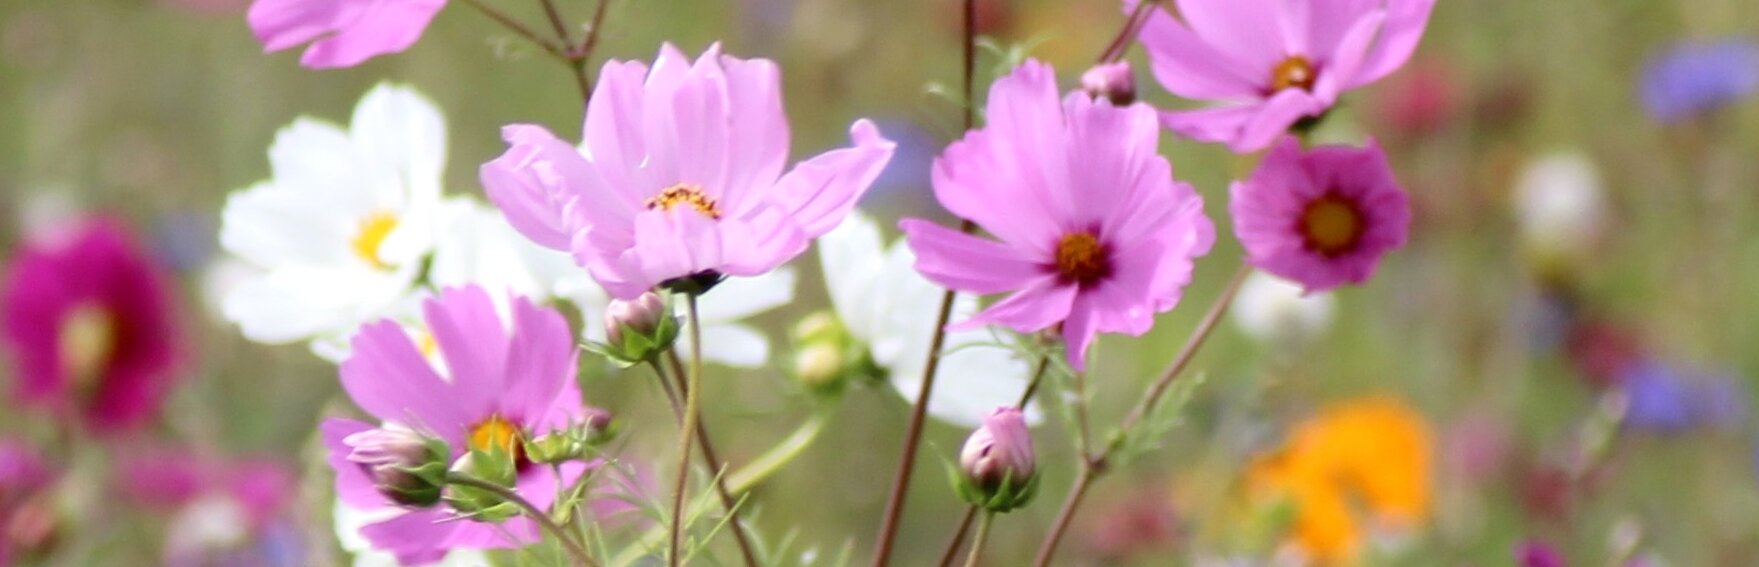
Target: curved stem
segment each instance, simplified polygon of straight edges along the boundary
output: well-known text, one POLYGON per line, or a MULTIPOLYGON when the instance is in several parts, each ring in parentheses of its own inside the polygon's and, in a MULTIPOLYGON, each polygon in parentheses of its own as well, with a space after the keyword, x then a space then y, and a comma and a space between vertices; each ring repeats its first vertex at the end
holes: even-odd
MULTIPOLYGON (((716 491, 727 515, 731 530, 744 561, 747 567, 756 567, 758 563, 744 525, 738 521, 739 503, 727 486, 723 468, 724 464, 717 455, 707 431, 706 422, 699 417, 696 424, 695 434, 708 472, 714 480, 716 491)), ((674 378, 679 381, 678 388, 688 388, 683 382, 684 371, 682 362, 674 349, 666 352, 674 370, 674 378)), ((656 363, 655 370, 659 369, 656 363)))
POLYGON ((447 483, 465 486, 490 492, 503 499, 514 504, 520 508, 546 531, 561 541, 568 554, 573 558, 577 565, 597 567, 597 563, 591 559, 583 546, 568 536, 565 530, 553 521, 546 512, 520 496, 516 491, 500 485, 457 473, 450 473, 445 478, 447 483))
MULTIPOLYGON (((882 567, 889 564, 902 515, 926 419, 927 409, 939 365, 955 296, 955 292, 949 288, 943 293, 931 339, 928 354, 907 430, 902 454, 891 488, 872 562, 872 567, 882 567)), ((976 44, 976 0, 964 0, 963 87, 964 92, 963 123, 967 131, 973 127, 975 119, 974 84, 976 44)), ((961 232, 971 233, 977 226, 969 220, 964 220, 961 225, 961 232)))
POLYGON ((994 512, 985 512, 979 522, 970 553, 964 567, 976 567, 978 561, 987 542, 994 516, 994 512))
POLYGON ((570 47, 572 43, 567 27, 560 13, 553 0, 539 0, 556 36, 556 40, 561 47, 564 62, 574 76, 577 86, 580 90, 583 100, 589 100, 591 95, 591 83, 586 74, 584 54, 570 47))
POLYGON ((1122 421, 1117 432, 1097 455, 1085 455, 1075 483, 1065 500, 1049 533, 1041 545, 1035 565, 1042 567, 1048 564, 1091 484, 1108 470, 1108 459, 1121 447, 1128 435, 1157 405, 1171 384, 1191 362, 1226 312, 1252 268, 1248 265, 1242 265, 1210 308, 1166 370, 1150 387, 1142 399, 1122 421))
POLYGON ((1122 59, 1145 23, 1153 8, 1158 2, 1154 0, 1140 0, 1126 21, 1124 26, 1098 59, 1099 63, 1112 63, 1122 59))
POLYGON ((692 348, 691 365, 684 394, 686 401, 680 433, 678 455, 678 470, 674 484, 674 499, 672 505, 671 532, 668 560, 671 567, 678 567, 682 562, 681 550, 683 537, 684 507, 689 471, 690 451, 698 421, 701 372, 701 339, 696 294, 685 294, 689 329, 690 343, 692 348))

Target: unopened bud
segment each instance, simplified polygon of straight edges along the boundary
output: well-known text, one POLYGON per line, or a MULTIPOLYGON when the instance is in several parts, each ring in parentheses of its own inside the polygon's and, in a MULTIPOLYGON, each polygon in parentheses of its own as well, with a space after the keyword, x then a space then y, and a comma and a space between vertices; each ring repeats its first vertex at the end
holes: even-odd
POLYGON ((1081 78, 1081 88, 1088 95, 1097 98, 1103 98, 1118 106, 1128 105, 1136 101, 1136 89, 1132 71, 1128 62, 1120 61, 1113 63, 1101 63, 1084 72, 1081 78))
POLYGON ((670 346, 677 337, 679 327, 677 319, 669 311, 669 306, 658 293, 647 292, 632 300, 615 300, 610 303, 604 317, 606 343, 602 345, 589 345, 590 349, 626 365, 633 365, 650 361, 670 346))
POLYGON ((984 418, 984 422, 967 440, 961 451, 959 464, 964 476, 959 492, 967 501, 995 512, 1005 512, 1026 504, 1030 500, 1036 486, 1035 457, 1030 435, 1022 413, 1014 407, 1000 407, 984 418))
POLYGON ((448 451, 443 441, 426 438, 410 430, 381 428, 354 433, 342 441, 352 449, 346 460, 359 464, 366 470, 381 494, 399 504, 420 507, 431 506, 440 500, 448 451))
POLYGON ((833 390, 837 387, 844 372, 844 358, 841 349, 832 344, 813 343, 794 354, 793 371, 802 384, 815 391, 833 390))

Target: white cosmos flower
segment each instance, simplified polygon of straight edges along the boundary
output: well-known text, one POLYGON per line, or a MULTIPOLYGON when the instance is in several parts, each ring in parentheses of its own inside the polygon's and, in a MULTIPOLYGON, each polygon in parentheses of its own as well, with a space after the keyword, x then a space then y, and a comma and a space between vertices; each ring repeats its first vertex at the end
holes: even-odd
MULTIPOLYGON (((353 567, 400 567, 399 563, 391 552, 373 550, 371 545, 359 532, 364 526, 383 521, 403 512, 395 508, 385 508, 374 510, 364 510, 345 505, 338 499, 332 509, 333 524, 341 548, 354 556, 353 567)), ((451 550, 439 561, 428 565, 435 567, 490 567, 491 563, 481 550, 451 550)))
POLYGON ((1245 334, 1257 340, 1271 343, 1307 340, 1317 335, 1330 325, 1334 309, 1334 298, 1328 293, 1305 293, 1303 286, 1260 271, 1254 271, 1243 284, 1231 310, 1233 320, 1245 334))
POLYGON ((1569 151, 1544 156, 1530 163, 1517 180, 1514 190, 1514 206, 1524 240, 1531 249, 1538 252, 1577 255, 1588 252, 1601 233, 1606 215, 1601 181, 1593 162, 1581 152, 1569 151))
POLYGON ((350 130, 310 118, 299 118, 279 133, 268 151, 273 177, 231 195, 222 211, 221 243, 225 250, 253 266, 258 273, 237 285, 223 301, 223 315, 240 326, 245 336, 258 342, 283 343, 349 333, 360 323, 377 317, 405 297, 419 277, 423 259, 432 248, 441 192, 440 179, 447 151, 444 119, 432 103, 409 88, 381 85, 366 94, 355 109, 350 130))
MULTIPOLYGON (((913 400, 918 393, 939 306, 944 290, 919 275, 914 268, 915 256, 901 240, 886 248, 875 223, 857 210, 837 228, 818 239, 818 252, 830 298, 840 320, 854 338, 866 344, 873 362, 888 372, 891 385, 907 400, 913 400)), ((995 344, 995 338, 985 329, 948 334, 928 412, 936 418, 961 426, 976 427, 995 407, 1015 405, 1026 388, 1031 365, 1011 349, 995 344)), ((976 298, 960 294, 954 302, 953 320, 968 317, 978 309, 976 298)), ((1040 419, 1035 406, 1026 411, 1029 424, 1040 419)))
MULTIPOLYGON (((698 305, 702 328, 703 360, 741 368, 757 368, 769 362, 771 346, 766 334, 740 321, 791 302, 795 295, 796 273, 792 268, 783 267, 756 277, 729 277, 699 298, 698 305)), ((604 315, 610 300, 608 294, 582 270, 556 283, 558 293, 573 302, 581 312, 583 338, 600 343, 605 340, 604 315)), ((688 326, 685 326, 674 346, 684 355, 689 356, 688 326)), ((686 308, 681 298, 674 298, 674 309, 681 320, 686 317, 686 308)))
POLYGON ((565 253, 541 247, 518 233, 499 211, 474 198, 448 198, 442 205, 440 227, 427 280, 437 289, 474 284, 489 290, 501 308, 508 291, 540 301, 545 301, 560 295, 562 291, 573 291, 579 283, 567 281, 585 272, 565 253))

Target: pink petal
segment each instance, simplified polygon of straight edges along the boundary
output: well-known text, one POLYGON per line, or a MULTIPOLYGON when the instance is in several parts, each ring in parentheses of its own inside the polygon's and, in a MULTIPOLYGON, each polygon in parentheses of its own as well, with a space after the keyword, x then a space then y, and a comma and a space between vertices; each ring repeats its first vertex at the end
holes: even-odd
POLYGON ((543 419, 560 417, 553 414, 552 408, 578 411, 582 407, 577 391, 573 400, 560 399, 566 385, 574 382, 576 375, 576 354, 572 335, 566 321, 555 311, 535 306, 526 297, 514 297, 511 302, 513 329, 510 343, 506 346, 505 369, 501 371, 510 379, 505 390, 491 393, 499 398, 499 405, 504 413, 524 423, 535 423, 543 419))
POLYGON ((1021 191, 1027 182, 1021 176, 1021 170, 1015 167, 1015 150, 987 131, 976 130, 951 145, 936 159, 931 173, 934 192, 938 201, 954 215, 970 220, 1011 245, 1035 254, 1048 255, 1054 252, 1051 248, 1064 230, 1056 215, 1037 197, 1038 191, 1021 191))
POLYGON ((340 21, 346 10, 344 0, 257 0, 251 5, 247 14, 247 20, 254 34, 264 45, 265 51, 277 51, 300 45, 332 31, 336 22, 340 21))
POLYGON ((805 252, 809 239, 796 224, 780 210, 771 206, 763 206, 750 212, 747 218, 735 220, 724 219, 719 223, 726 256, 721 271, 727 275, 742 276, 757 276, 771 271, 805 252))
POLYGON ((1006 76, 997 80, 991 88, 985 111, 986 126, 983 131, 988 140, 989 160, 995 161, 993 170, 1010 172, 1008 192, 1010 199, 1036 201, 1048 212, 1064 212, 1072 210, 1074 198, 1064 189, 1070 182, 1069 136, 1053 68, 1036 60, 1027 60, 1006 76))
POLYGON ((418 351, 400 325, 391 320, 382 320, 362 327, 352 340, 352 354, 340 365, 341 384, 358 406, 381 420, 400 423, 419 429, 427 429, 454 443, 463 439, 463 429, 473 416, 462 410, 449 383, 440 377, 418 351))
POLYGON ((1378 39, 1348 88, 1364 85, 1376 81, 1403 66, 1415 50, 1425 31, 1435 0, 1388 0, 1388 15, 1378 39))
POLYGON ((1284 134, 1302 117, 1315 116, 1325 111, 1329 105, 1317 99, 1311 94, 1300 89, 1288 88, 1279 92, 1266 102, 1252 118, 1243 124, 1237 137, 1227 143, 1234 153, 1255 152, 1267 146, 1284 134))
POLYGON ((1381 28, 1385 18, 1383 11, 1375 10, 1365 15, 1357 21, 1341 39, 1336 49, 1323 64, 1323 69, 1314 86, 1314 95, 1322 101, 1334 101, 1344 86, 1351 84, 1356 78, 1359 66, 1368 49, 1369 43, 1381 28))
POLYGON ((1038 262, 1022 255, 1020 251, 1000 243, 951 230, 921 219, 905 219, 898 223, 916 257, 915 269, 926 278, 938 284, 955 290, 978 294, 986 294, 1020 289, 1038 279, 1049 277, 1049 271, 1038 262))
POLYGON ((674 130, 663 134, 673 148, 677 182, 699 186, 709 198, 715 199, 724 210, 728 207, 726 191, 731 149, 744 142, 731 136, 731 119, 740 109, 728 107, 727 79, 720 66, 719 48, 717 43, 697 60, 671 97, 667 113, 674 130))
POLYGON ((1148 176, 1158 174, 1159 180, 1171 181, 1170 165, 1158 153, 1160 130, 1156 114, 1149 106, 1140 104, 1119 108, 1106 103, 1096 104, 1092 98, 1075 92, 1066 101, 1070 145, 1080 149, 1078 166, 1070 169, 1072 186, 1081 187, 1080 198, 1071 200, 1073 226, 1105 226, 1109 232, 1116 225, 1111 222, 1116 217, 1137 212, 1125 205, 1133 200, 1142 201, 1137 196, 1143 186, 1152 181, 1148 176))
POLYGON ((1158 81, 1170 91, 1185 98, 1220 100, 1247 100, 1259 98, 1272 79, 1268 73, 1252 73, 1253 68, 1233 54, 1224 52, 1212 46, 1161 9, 1155 8, 1142 28, 1139 39, 1150 57, 1152 71, 1158 81))
POLYGON ((1286 42, 1281 32, 1280 19, 1287 10, 1283 4, 1301 4, 1279 0, 1177 0, 1180 15, 1190 29, 1210 45, 1231 56, 1233 60, 1244 65, 1242 69, 1249 77, 1263 77, 1267 82, 1276 65, 1289 55, 1303 53, 1285 51, 1286 42))
POLYGON ((1034 333, 1063 321, 1070 315, 1072 304, 1078 293, 1077 286, 1061 283, 1055 276, 1044 276, 1012 295, 994 304, 965 321, 949 326, 947 330, 956 332, 978 328, 987 324, 998 324, 1023 333, 1034 333))
POLYGON ((1164 126, 1180 135, 1195 141, 1206 143, 1226 143, 1237 137, 1242 125, 1251 120, 1265 105, 1264 101, 1191 110, 1169 110, 1160 112, 1161 121, 1164 126))
POLYGON ((492 410, 491 402, 501 395, 512 375, 506 373, 508 354, 508 337, 492 300, 483 288, 473 285, 442 290, 438 296, 423 302, 424 319, 450 374, 455 404, 469 417, 483 417, 492 410))
POLYGON ((353 434, 374 429, 371 425, 351 419, 330 418, 323 421, 320 426, 322 442, 326 450, 326 461, 336 474, 336 495, 343 503, 354 508, 368 510, 392 506, 391 502, 378 492, 372 479, 360 465, 346 458, 354 451, 343 440, 353 434))
POLYGON ((648 172, 641 168, 648 154, 641 127, 645 99, 643 83, 648 72, 646 64, 634 61, 628 62, 609 61, 602 68, 587 110, 584 127, 585 144, 590 154, 590 159, 610 189, 624 194, 629 202, 636 202, 659 184, 648 178, 648 172))
POLYGON ((721 59, 726 76, 729 105, 734 110, 729 117, 731 145, 722 204, 737 217, 746 206, 748 191, 759 191, 775 183, 783 171, 790 150, 790 130, 783 109, 779 71, 775 62, 763 59, 745 60, 723 55, 721 59))
POLYGON ((419 39, 429 22, 445 4, 444 0, 380 0, 362 8, 352 20, 342 24, 335 34, 314 42, 301 57, 301 64, 313 68, 351 67, 373 56, 403 51, 419 39))
POLYGON ((628 218, 643 207, 632 193, 606 182, 600 175, 601 169, 588 162, 574 147, 559 140, 541 127, 514 124, 503 129, 503 136, 511 147, 499 157, 483 165, 480 174, 487 195, 515 228, 538 244, 558 250, 568 250, 575 232, 589 226, 599 227, 600 235, 625 234, 631 230, 628 218))
POLYGON ((859 120, 851 126, 852 147, 827 152, 797 165, 778 181, 771 194, 771 202, 785 211, 805 235, 814 238, 829 231, 842 222, 889 161, 895 148, 895 143, 883 138, 873 124, 866 120, 859 120))

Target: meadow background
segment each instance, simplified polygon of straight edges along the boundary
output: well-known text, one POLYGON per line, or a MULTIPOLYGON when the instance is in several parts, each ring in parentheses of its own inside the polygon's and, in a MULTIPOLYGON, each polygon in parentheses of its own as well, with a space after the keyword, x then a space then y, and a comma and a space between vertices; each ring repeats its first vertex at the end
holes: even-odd
MULTIPOLYGON (((1322 333, 1298 344, 1257 342, 1227 323, 1191 367, 1207 378, 1163 448, 1098 484, 1058 563, 1073 565, 1191 565, 1228 554, 1249 527, 1236 493, 1249 462, 1330 401, 1387 393, 1421 412, 1433 439, 1430 506, 1421 528, 1364 563, 1394 565, 1510 565, 1522 541, 1544 540, 1581 565, 1616 565, 1629 538, 1649 565, 1752 565, 1759 552, 1759 424, 1746 416, 1759 361, 1759 101, 1742 101, 1694 121, 1664 126, 1645 114, 1637 93, 1647 59, 1682 39, 1759 38, 1759 4, 1748 0, 1441 0, 1415 59, 1390 79, 1353 94, 1316 135, 1321 140, 1380 139, 1414 203, 1411 239, 1367 286, 1338 290, 1335 317, 1322 333), (1584 448, 1604 401, 1620 389, 1586 377, 1554 291, 1557 281, 1571 281, 1578 316, 1606 321, 1635 338, 1648 356, 1691 371, 1675 378, 1696 384, 1725 376, 1737 416, 1706 426, 1656 430, 1625 423, 1605 449, 1584 448), (1527 164, 1558 151, 1581 152, 1597 167, 1607 203, 1600 236, 1589 251, 1563 260, 1534 254, 1520 238, 1511 191, 1527 164), (1560 481, 1582 458, 1590 473, 1560 481)), ((295 516, 304 565, 343 563, 328 522, 330 472, 313 456, 316 419, 348 408, 333 369, 301 345, 253 345, 217 316, 204 292, 224 196, 269 175, 265 151, 277 130, 302 114, 344 124, 355 101, 381 79, 413 85, 441 105, 450 126, 447 193, 481 195, 476 166, 501 153, 500 125, 535 121, 568 138, 579 131, 579 93, 563 68, 459 2, 446 8, 412 49, 349 69, 316 71, 297 66, 297 50, 264 56, 243 20, 243 0, 8 0, 0 3, 0 256, 17 244, 30 220, 57 209, 103 211, 126 217, 179 279, 184 321, 197 341, 195 355, 154 436, 216 453, 271 458, 301 472, 295 516)), ((926 181, 932 157, 959 132, 959 106, 929 87, 959 82, 959 5, 951 0, 613 0, 596 58, 650 59, 664 40, 692 54, 719 40, 730 53, 780 62, 796 158, 842 144, 850 120, 871 116, 901 147, 862 209, 881 218, 938 214, 926 181)), ((853 388, 827 432, 802 460, 757 490, 755 524, 771 539, 796 531, 797 546, 831 556, 848 544, 865 559, 880 517, 910 408, 888 387, 853 388)), ((1113 424, 1169 359, 1240 261, 1238 243, 1221 237, 1178 307, 1140 339, 1107 337, 1093 356, 1097 423, 1113 424)), ((1070 87, 1125 19, 1114 1, 984 0, 981 32, 1053 64, 1070 87)), ((803 414, 782 372, 712 368, 705 412, 726 459, 749 459, 790 431, 803 414)), ((895 564, 920 565, 935 560, 964 507, 944 483, 936 456, 954 453, 968 431, 935 422, 929 429, 895 564)), ((1066 430, 1054 422, 1036 431, 1044 477, 1041 500, 998 523, 986 564, 1015 566, 1029 559, 1075 469, 1066 430)), ((672 424, 646 373, 620 375, 588 364, 586 398, 622 418, 632 455, 671 459, 672 424)), ((87 548, 54 564, 150 564, 165 529, 151 512, 128 512, 62 536, 87 548)), ((1227 183, 1250 169, 1250 160, 1166 133, 1162 148, 1180 178, 1196 184, 1223 231, 1227 183)), ((808 254, 795 304, 758 317, 783 357, 790 323, 827 306, 815 259, 808 254)), ((42 438, 55 426, 0 407, 0 435, 42 438)), ((1132 49, 1141 93, 1156 105, 1182 105, 1153 83, 1140 48, 1132 49)), ((490 0, 531 22, 542 22, 534 2, 490 0)), ((590 1, 564 0, 570 19, 585 20, 590 1)), ((999 59, 987 52, 980 61, 980 93, 999 59)))

